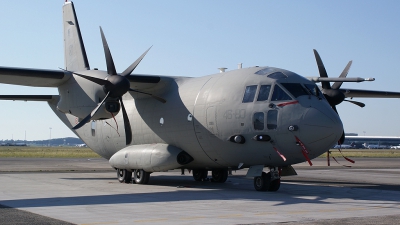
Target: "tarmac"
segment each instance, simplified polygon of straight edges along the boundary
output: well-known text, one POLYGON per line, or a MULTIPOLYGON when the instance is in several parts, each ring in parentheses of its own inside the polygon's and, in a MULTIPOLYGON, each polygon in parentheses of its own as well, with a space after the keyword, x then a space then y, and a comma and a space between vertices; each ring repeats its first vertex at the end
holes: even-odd
MULTIPOLYGON (((373 159, 355 158, 356 163, 351 168, 331 162, 331 167, 326 166, 326 160, 321 158, 314 159, 311 167, 306 163, 295 165, 298 176, 282 177, 279 192, 258 192, 254 190, 252 179, 247 179, 245 170, 233 171, 226 183, 196 182, 188 172, 183 176, 180 171, 152 173, 149 185, 122 184, 117 181, 115 172, 104 159, 62 159, 0 158, 0 224, 214 224, 400 224, 400 159, 396 158, 373 159)), ((340 163, 350 165, 347 161, 340 159, 340 163)))

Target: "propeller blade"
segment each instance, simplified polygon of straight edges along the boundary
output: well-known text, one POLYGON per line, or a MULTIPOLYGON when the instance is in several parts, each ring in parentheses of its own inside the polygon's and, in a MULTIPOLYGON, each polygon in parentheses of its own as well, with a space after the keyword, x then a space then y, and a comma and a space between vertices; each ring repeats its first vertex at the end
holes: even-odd
POLYGON ((107 67, 107 71, 109 75, 117 75, 117 74, 113 60, 111 53, 104 35, 102 28, 100 27, 101 36, 104 50, 106 61, 107 67))
MULTIPOLYGON (((321 77, 328 77, 326 70, 320 56, 317 51, 318 50, 313 49, 317 64, 320 76, 321 77)), ((321 84, 323 89, 331 89, 330 83, 326 81, 322 81, 321 84)))
POLYGON ((87 116, 75 126, 71 129, 78 129, 82 127, 84 125, 91 120, 91 119, 96 113, 102 105, 107 99, 110 93, 109 91, 106 96, 96 108, 87 116))
POLYGON ((163 103, 166 103, 166 100, 162 98, 152 94, 136 90, 132 89, 129 89, 129 91, 135 92, 143 94, 148 95, 159 101, 163 103))
POLYGON ((150 50, 152 46, 144 52, 136 61, 129 66, 126 70, 122 72, 121 76, 126 76, 131 74, 132 72, 138 65, 145 56, 149 50, 150 50))
POLYGON ((105 85, 110 84, 112 83, 107 80, 102 79, 98 78, 85 75, 77 73, 72 73, 86 79, 100 85, 105 85))
POLYGON ((97 84, 102 85, 110 84, 111 83, 107 80, 102 79, 98 78, 85 75, 73 72, 73 71, 66 70, 62 68, 58 67, 63 71, 68 72, 72 74, 74 74, 91 81, 97 84))
POLYGON ((347 100, 343 100, 351 103, 352 103, 362 108, 365 107, 365 104, 357 101, 347 100))
POLYGON ((126 140, 126 145, 129 145, 132 141, 132 133, 129 119, 124 106, 122 99, 122 97, 119 98, 119 99, 121 106, 123 115, 124 125, 126 140))
MULTIPOLYGON (((345 68, 342 72, 339 77, 341 78, 346 77, 352 64, 352 61, 349 61, 349 62, 345 68)), ((332 85, 332 89, 339 89, 341 86, 343 82, 336 82, 332 85)))

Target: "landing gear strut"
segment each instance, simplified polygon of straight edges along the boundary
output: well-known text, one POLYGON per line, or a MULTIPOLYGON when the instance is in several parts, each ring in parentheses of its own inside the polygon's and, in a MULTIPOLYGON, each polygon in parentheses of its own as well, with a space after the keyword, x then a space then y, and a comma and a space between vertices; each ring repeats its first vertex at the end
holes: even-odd
POLYGON ((274 167, 272 168, 270 168, 270 172, 266 173, 264 172, 263 171, 261 176, 254 177, 254 186, 257 191, 268 191, 273 192, 277 191, 280 187, 280 179, 279 172, 278 168, 274 167))
POLYGON ((117 177, 119 181, 119 182, 124 183, 130 183, 132 180, 132 172, 129 171, 125 169, 117 169, 117 177))
POLYGON ((133 179, 134 183, 139 184, 147 184, 149 181, 151 172, 147 172, 142 169, 135 169, 133 173, 134 173, 134 175, 133 179))

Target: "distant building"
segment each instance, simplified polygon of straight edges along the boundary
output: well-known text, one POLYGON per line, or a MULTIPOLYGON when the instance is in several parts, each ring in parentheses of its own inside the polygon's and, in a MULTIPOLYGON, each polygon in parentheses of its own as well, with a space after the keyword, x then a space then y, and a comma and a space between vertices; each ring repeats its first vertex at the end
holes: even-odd
POLYGON ((354 142, 355 148, 390 148, 393 146, 399 146, 400 144, 400 137, 396 136, 348 136, 346 133, 346 136, 344 144, 346 145, 350 145, 354 142))

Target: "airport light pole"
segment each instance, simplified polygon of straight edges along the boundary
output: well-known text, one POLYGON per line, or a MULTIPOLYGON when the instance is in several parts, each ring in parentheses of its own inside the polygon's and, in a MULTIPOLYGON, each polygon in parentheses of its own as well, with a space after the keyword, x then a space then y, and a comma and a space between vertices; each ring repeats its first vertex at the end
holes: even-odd
POLYGON ((50 127, 49 126, 50 131, 50 135, 49 144, 49 148, 51 145, 51 132, 52 128, 50 127))

